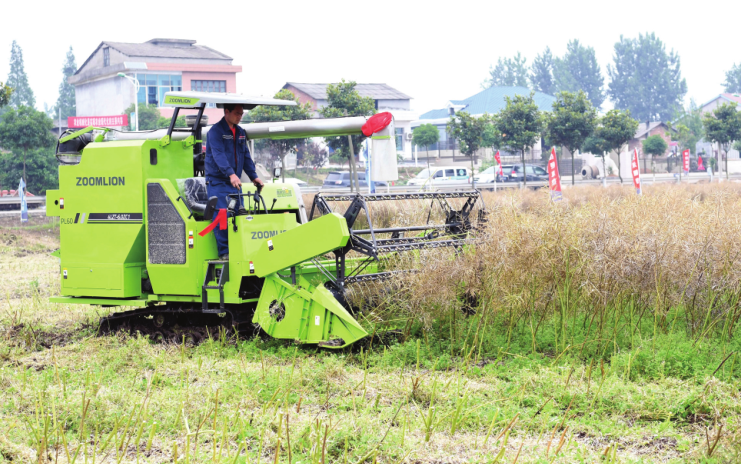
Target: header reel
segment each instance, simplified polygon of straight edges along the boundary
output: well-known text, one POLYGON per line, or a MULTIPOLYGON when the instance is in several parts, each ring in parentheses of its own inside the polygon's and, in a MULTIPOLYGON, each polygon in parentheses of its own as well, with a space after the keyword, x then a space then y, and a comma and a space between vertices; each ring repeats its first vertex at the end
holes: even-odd
POLYGON ((311 207, 310 221, 316 214, 320 216, 335 212, 340 214, 346 219, 350 235, 347 245, 343 248, 332 251, 335 257, 334 274, 329 267, 315 259, 314 263, 338 292, 343 292, 347 284, 388 279, 403 271, 383 271, 379 265, 400 252, 453 246, 457 252, 472 240, 470 234, 486 221, 486 211, 479 191, 457 192, 392 193, 382 194, 317 194, 311 207), (448 200, 454 200, 453 206, 448 200), (429 199, 429 206, 424 205, 429 199))

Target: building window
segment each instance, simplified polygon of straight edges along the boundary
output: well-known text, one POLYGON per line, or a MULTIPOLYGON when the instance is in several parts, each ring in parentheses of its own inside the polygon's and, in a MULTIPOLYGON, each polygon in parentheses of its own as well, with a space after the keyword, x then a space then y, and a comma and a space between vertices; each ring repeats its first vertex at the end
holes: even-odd
POLYGON ((191 80, 191 90, 195 91, 210 92, 226 92, 226 81, 220 80, 191 80))
POLYGON ((140 85, 140 89, 138 95, 138 102, 144 104, 154 104, 159 108, 164 100, 165 93, 169 91, 178 91, 182 90, 182 76, 169 74, 137 74, 136 77, 140 85))
POLYGON ((106 67, 110 66, 110 56, 109 47, 105 47, 104 49, 103 47, 103 66, 106 67))
POLYGON ((404 129, 402 128, 395 128, 396 143, 396 147, 397 151, 403 151, 403 147, 404 129))
MULTIPOLYGON (((208 92, 217 92, 226 93, 226 81, 220 80, 191 80, 191 90, 195 91, 208 92)), ((205 107, 211 108, 215 108, 216 104, 210 103, 205 107)))

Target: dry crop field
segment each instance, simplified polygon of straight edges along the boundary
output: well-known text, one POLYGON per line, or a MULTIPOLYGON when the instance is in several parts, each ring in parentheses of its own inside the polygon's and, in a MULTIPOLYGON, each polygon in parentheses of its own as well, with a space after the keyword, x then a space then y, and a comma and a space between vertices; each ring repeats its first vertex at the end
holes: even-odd
POLYGON ((59 292, 59 264, 49 253, 58 247, 58 225, 40 217, 20 228, 16 219, 0 222, 0 462, 155 463, 448 463, 471 462, 528 463, 741 462, 741 334, 741 184, 648 186, 640 198, 629 187, 567 189, 562 204, 551 205, 546 192, 509 192, 485 195, 490 219, 476 243, 460 255, 436 250, 412 257, 425 269, 393 283, 355 288, 353 298, 365 303, 359 319, 374 336, 340 353, 265 339, 214 339, 197 346, 161 344, 123 334, 98 336, 96 322, 110 308, 49 304, 48 297, 59 292))

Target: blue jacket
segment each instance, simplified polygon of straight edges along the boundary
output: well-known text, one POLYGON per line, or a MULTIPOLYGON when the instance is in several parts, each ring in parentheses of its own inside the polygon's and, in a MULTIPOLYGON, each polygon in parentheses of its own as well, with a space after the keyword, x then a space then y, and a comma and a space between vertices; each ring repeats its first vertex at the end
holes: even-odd
POLYGON ((211 127, 207 134, 205 166, 205 177, 208 182, 229 184, 229 178, 233 173, 240 177, 243 169, 247 174, 252 181, 257 178, 254 162, 251 158, 248 146, 246 132, 242 127, 236 126, 236 154, 234 136, 226 121, 223 117, 218 123, 211 127))

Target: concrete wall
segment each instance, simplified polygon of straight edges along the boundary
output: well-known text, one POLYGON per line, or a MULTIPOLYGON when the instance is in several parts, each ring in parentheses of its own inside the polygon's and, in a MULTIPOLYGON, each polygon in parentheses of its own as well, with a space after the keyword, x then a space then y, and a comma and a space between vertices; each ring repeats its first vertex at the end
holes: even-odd
POLYGON ((381 100, 377 100, 379 110, 384 108, 391 109, 397 109, 410 110, 411 108, 410 100, 400 100, 396 99, 392 100, 381 100))
POLYGON ((76 110, 78 116, 93 116, 116 115, 122 114, 124 109, 134 102, 134 86, 123 78, 117 77, 90 82, 77 86, 76 91, 76 110))

